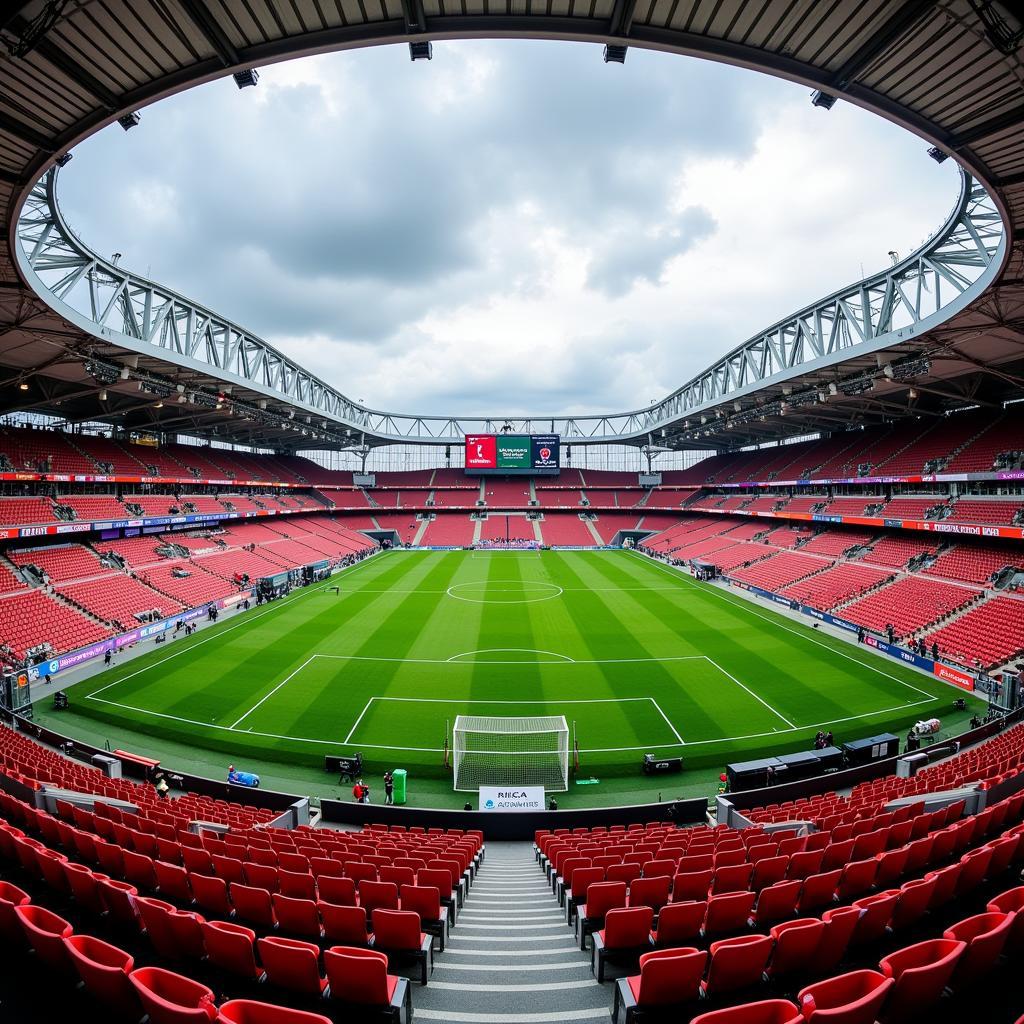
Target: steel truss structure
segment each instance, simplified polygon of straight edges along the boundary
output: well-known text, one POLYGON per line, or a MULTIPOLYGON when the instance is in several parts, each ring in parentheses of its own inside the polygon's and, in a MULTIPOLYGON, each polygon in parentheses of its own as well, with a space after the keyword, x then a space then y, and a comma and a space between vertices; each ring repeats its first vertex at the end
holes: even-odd
MULTIPOLYGON (((32 187, 17 224, 17 256, 22 272, 50 306, 98 340, 193 371, 200 370, 231 388, 236 385, 287 403, 324 426, 357 434, 364 444, 459 444, 464 434, 497 432, 506 427, 518 432, 551 432, 574 444, 643 444, 699 423, 703 414, 775 384, 782 384, 812 371, 826 371, 861 355, 874 353, 919 338, 925 354, 925 333, 965 308, 988 287, 1003 261, 1005 238, 1003 219, 991 195, 964 170, 958 200, 942 227, 913 254, 880 272, 835 292, 751 338, 657 404, 630 412, 564 417, 450 417, 395 413, 372 409, 355 402, 251 332, 178 293, 97 255, 72 231, 62 216, 57 198, 58 168, 52 168, 32 187)), ((806 400, 800 395, 790 396, 795 405, 806 400)), ((816 387, 805 398, 815 402, 816 387)))

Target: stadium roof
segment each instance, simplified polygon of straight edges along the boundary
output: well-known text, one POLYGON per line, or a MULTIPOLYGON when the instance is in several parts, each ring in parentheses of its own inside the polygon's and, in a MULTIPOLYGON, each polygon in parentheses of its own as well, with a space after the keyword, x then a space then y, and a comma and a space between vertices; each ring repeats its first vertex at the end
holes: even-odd
POLYGON ((8 368, 7 381, 29 384, 7 408, 32 408, 76 419, 112 419, 129 428, 221 435, 241 442, 292 448, 456 441, 461 433, 501 428, 506 419, 407 416, 367 409, 303 371, 254 335, 172 292, 99 258, 67 231, 57 210, 53 176, 36 183, 75 144, 112 121, 192 85, 293 56, 384 43, 475 37, 540 37, 662 49, 769 72, 875 111, 915 132, 968 170, 959 205, 925 247, 892 268, 821 300, 751 339, 650 409, 589 417, 512 417, 514 429, 557 430, 571 443, 652 442, 672 447, 725 447, 787 435, 1018 397, 1024 380, 1024 69, 1021 23, 1003 3, 986 0, 835 0, 591 0, 586 4, 508 0, 378 0, 368 3, 351 0, 98 0, 89 4, 36 0, 9 6, 0 21, 0 182, 0 364, 8 368), (70 301, 79 285, 85 304, 70 301))

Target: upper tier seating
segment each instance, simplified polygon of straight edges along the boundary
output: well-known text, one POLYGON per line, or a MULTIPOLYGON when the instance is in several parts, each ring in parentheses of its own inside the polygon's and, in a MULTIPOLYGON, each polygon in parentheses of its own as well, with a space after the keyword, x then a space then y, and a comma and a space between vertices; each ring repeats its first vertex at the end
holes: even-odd
POLYGON ((845 607, 842 611, 842 618, 880 633, 885 631, 887 624, 892 623, 897 638, 903 638, 940 619, 978 598, 980 592, 972 589, 914 576, 901 579, 845 607))
POLYGON ((1018 412, 1007 412, 1001 417, 996 418, 980 436, 969 444, 949 462, 944 471, 948 473, 988 473, 994 470, 997 457, 1004 453, 1017 452, 1024 452, 1024 424, 1018 412))
POLYGON ((886 571, 857 563, 840 563, 821 573, 781 589, 779 593, 803 604, 825 611, 853 598, 892 577, 886 571))
POLYGON ((951 658, 961 664, 989 669, 1024 654, 1024 600, 1001 596, 989 600, 925 637, 930 650, 932 643, 937 643, 941 656, 951 658))
POLYGON ((91 472, 95 474, 138 477, 149 474, 146 466, 123 448, 119 443, 108 438, 95 435, 76 434, 69 439, 71 443, 89 457, 95 465, 91 472))
POLYGON ((0 598, 0 644, 7 646, 19 660, 24 659, 28 650, 36 647, 45 641, 49 643, 54 652, 61 653, 101 640, 111 635, 111 630, 92 621, 73 609, 50 598, 38 589, 0 598))
POLYGON ((93 475, 97 472, 95 464, 70 443, 66 435, 56 431, 3 427, 0 431, 0 462, 7 461, 11 471, 19 472, 93 475))
POLYGON ((610 471, 606 470, 562 468, 557 480, 560 485, 574 485, 579 482, 592 487, 638 487, 638 473, 610 471))
POLYGON ((596 543, 587 523, 570 513, 560 514, 552 514, 548 513, 540 524, 544 544, 552 545, 595 546, 596 543))

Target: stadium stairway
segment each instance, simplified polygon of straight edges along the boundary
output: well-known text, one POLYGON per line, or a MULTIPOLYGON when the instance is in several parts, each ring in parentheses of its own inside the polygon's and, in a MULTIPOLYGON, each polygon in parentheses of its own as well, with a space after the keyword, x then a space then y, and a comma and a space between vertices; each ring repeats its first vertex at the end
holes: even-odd
POLYGON ((608 1021, 609 994, 591 975, 589 954, 581 953, 550 886, 538 871, 531 844, 487 841, 487 854, 443 955, 438 957, 428 986, 414 990, 416 1020, 445 1021, 455 1024, 551 1024, 561 1021, 608 1021))

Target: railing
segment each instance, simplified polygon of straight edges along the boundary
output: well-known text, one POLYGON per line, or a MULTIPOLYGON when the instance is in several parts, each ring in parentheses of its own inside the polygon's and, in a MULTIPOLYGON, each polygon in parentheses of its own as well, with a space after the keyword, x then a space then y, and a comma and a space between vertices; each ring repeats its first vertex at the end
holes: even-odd
POLYGON ((465 434, 500 432, 507 424, 517 433, 557 433, 568 444, 645 444, 664 431, 734 398, 864 353, 873 353, 920 336, 960 311, 987 287, 1000 268, 1006 242, 1003 222, 995 202, 978 182, 962 170, 959 199, 941 228, 909 257, 800 310, 738 346, 704 372, 652 406, 623 413, 571 416, 429 416, 378 411, 353 401, 249 331, 175 292, 98 256, 75 235, 62 216, 56 196, 57 169, 50 170, 33 188, 18 220, 16 254, 23 273, 47 303, 83 331, 110 345, 153 356, 282 401, 370 444, 459 444, 465 434))

